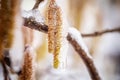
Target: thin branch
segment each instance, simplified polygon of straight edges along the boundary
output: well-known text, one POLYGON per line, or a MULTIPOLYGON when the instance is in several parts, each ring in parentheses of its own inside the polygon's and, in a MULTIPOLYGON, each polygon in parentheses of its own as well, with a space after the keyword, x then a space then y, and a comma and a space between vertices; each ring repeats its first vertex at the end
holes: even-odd
MULTIPOLYGON (((90 56, 86 55, 88 54, 86 53, 82 50, 82 48, 77 42, 74 38, 73 40, 71 36, 69 33, 69 31, 67 37, 67 38, 70 43, 71 43, 74 48, 82 58, 85 64, 86 64, 86 68, 87 67, 92 79, 93 80, 100 80, 99 73, 98 75, 97 69, 96 69, 92 59, 88 57, 90 56)), ((44 32, 45 33, 49 32, 48 31, 48 26, 40 22, 37 22, 33 17, 27 18, 24 17, 25 23, 24 21, 24 25, 25 27, 29 27, 29 28, 44 32)))
POLYGON ((37 9, 38 8, 40 3, 45 0, 36 0, 36 2, 33 8, 33 9, 37 9))
POLYGON ((4 61, 2 59, 0 62, 1 62, 3 69, 4 76, 4 80, 10 80, 9 74, 4 61))
POLYGON ((120 34, 120 27, 117 27, 119 28, 105 30, 101 31, 97 31, 92 33, 86 34, 82 34, 83 37, 93 37, 100 36, 107 33, 119 32, 120 34))

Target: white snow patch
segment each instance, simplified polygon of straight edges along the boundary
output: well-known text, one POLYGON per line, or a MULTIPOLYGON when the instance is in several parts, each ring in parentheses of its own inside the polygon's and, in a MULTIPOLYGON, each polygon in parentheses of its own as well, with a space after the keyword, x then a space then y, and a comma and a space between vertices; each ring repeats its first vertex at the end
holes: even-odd
POLYGON ((82 37, 79 31, 74 28, 69 28, 69 31, 68 31, 72 38, 76 40, 77 42, 86 53, 90 58, 92 58, 89 52, 87 47, 84 42, 82 37))
POLYGON ((44 22, 45 22, 44 18, 42 17, 40 11, 37 9, 33 10, 26 11, 25 10, 23 11, 22 12, 22 16, 27 18, 32 17, 36 18, 35 19, 35 21, 43 23, 44 22))

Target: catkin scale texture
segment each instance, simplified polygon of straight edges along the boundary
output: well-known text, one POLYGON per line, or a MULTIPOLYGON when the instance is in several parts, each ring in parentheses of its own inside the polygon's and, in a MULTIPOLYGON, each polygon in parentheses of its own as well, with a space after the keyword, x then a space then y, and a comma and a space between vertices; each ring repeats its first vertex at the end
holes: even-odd
POLYGON ((59 56, 61 45, 61 37, 62 39, 61 33, 62 35, 61 31, 62 32, 61 30, 62 26, 61 28, 62 24, 61 17, 60 10, 61 9, 57 8, 56 15, 56 26, 57 26, 55 30, 56 31, 55 36, 56 40, 55 38, 55 44, 54 57, 54 67, 57 68, 58 68, 59 64, 59 56))
POLYGON ((55 9, 56 11, 55 6, 52 6, 55 4, 51 2, 48 8, 48 27, 49 25, 48 32, 48 51, 51 53, 55 52, 54 51, 54 46, 55 34, 54 35, 56 25, 55 24, 55 20, 53 15, 55 15, 55 9))
POLYGON ((20 76, 19 80, 32 80, 32 76, 31 78, 32 72, 32 59, 30 55, 28 54, 30 53, 26 53, 25 55, 23 68, 20 76))
POLYGON ((61 40, 62 36, 60 35, 62 35, 61 31, 62 33, 61 29, 62 31, 62 24, 61 15, 61 11, 59 7, 57 5, 55 1, 56 0, 51 0, 48 8, 48 49, 50 53, 53 53, 54 57, 54 61, 53 62, 54 68, 58 68, 59 66, 59 61, 60 63, 59 59, 59 55, 61 47, 61 40))

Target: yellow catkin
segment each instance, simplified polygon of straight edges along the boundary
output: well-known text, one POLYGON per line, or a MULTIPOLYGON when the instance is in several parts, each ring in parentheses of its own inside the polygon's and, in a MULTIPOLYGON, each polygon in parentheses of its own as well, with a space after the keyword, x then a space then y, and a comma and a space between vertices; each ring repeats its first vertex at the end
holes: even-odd
POLYGON ((48 8, 48 28, 49 26, 48 31, 48 39, 49 43, 48 41, 49 52, 53 52, 54 57, 54 61, 53 62, 54 68, 58 68, 60 60, 59 62, 59 56, 61 45, 61 35, 62 35, 61 31, 62 27, 61 28, 62 24, 61 15, 61 11, 59 7, 57 5, 55 1, 56 0, 51 0, 48 8))
POLYGON ((10 48, 12 44, 13 38, 13 32, 15 25, 15 17, 17 13, 19 13, 20 4, 20 0, 0 0, 0 55, 2 55, 2 52, 4 48, 10 48))
POLYGON ((56 21, 57 19, 56 24, 57 24, 56 27, 57 25, 55 32, 56 30, 55 35, 55 39, 56 37, 55 41, 55 45, 54 56, 54 67, 57 68, 58 68, 59 64, 59 58, 58 60, 61 46, 62 30, 61 32, 62 27, 60 26, 62 26, 61 13, 59 8, 58 6, 56 13, 56 21))

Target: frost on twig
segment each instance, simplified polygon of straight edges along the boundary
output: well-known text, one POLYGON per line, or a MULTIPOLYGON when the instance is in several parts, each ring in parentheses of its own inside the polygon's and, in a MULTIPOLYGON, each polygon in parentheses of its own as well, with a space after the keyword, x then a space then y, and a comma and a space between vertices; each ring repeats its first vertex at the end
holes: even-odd
POLYGON ((91 57, 86 46, 85 45, 79 32, 80 31, 78 31, 74 28, 69 28, 67 39, 74 48, 79 55, 81 57, 85 64, 90 74, 92 80, 101 80, 96 68, 94 64, 94 62, 91 57))

